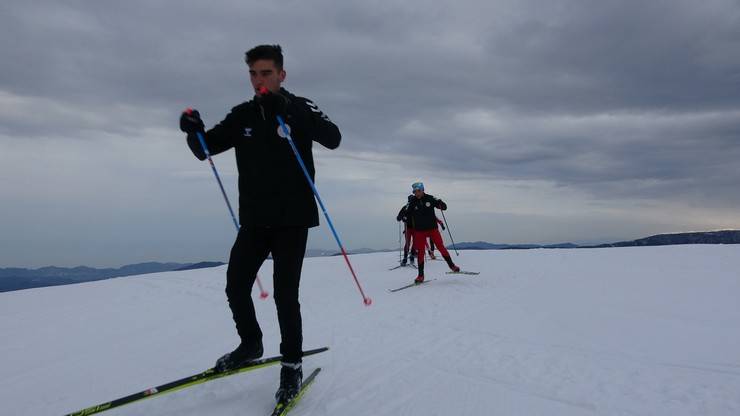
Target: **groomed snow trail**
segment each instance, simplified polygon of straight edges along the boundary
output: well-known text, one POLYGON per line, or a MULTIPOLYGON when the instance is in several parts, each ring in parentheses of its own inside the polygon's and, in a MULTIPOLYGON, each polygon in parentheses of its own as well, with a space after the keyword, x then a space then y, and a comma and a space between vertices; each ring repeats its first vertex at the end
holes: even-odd
MULTIPOLYGON (((427 274, 434 282, 395 293, 387 292, 414 279, 415 269, 388 270, 397 260, 397 252, 351 256, 354 266, 374 304, 365 308, 341 257, 310 258, 305 260, 301 294, 305 348, 330 345, 331 351, 304 360, 305 373, 320 365, 324 370, 292 415, 740 415, 740 245, 557 250, 464 251, 455 259, 464 269, 482 271, 480 276, 446 275, 444 262, 428 262, 427 274)), ((60 415, 204 370, 238 342, 224 295, 225 267, 130 277, 76 285, 0 293, 0 415, 60 415)), ((266 415, 271 409, 280 369, 271 367, 137 403, 103 413, 109 415, 266 415)), ((279 335, 273 302, 256 300, 258 316, 263 327, 266 356, 278 353, 279 335)), ((271 292, 272 265, 268 260, 260 273, 271 292)))

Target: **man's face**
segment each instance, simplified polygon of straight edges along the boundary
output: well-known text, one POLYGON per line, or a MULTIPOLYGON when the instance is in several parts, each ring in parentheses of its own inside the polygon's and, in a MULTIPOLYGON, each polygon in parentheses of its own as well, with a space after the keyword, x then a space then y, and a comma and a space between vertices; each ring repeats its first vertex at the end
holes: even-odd
POLYGON ((286 76, 286 72, 277 68, 274 61, 270 60, 258 60, 249 65, 250 80, 255 92, 258 93, 260 88, 264 87, 274 93, 279 91, 282 83, 286 76))
POLYGON ((413 191, 414 196, 418 199, 421 199, 424 195, 424 191, 419 189, 418 189, 413 191))

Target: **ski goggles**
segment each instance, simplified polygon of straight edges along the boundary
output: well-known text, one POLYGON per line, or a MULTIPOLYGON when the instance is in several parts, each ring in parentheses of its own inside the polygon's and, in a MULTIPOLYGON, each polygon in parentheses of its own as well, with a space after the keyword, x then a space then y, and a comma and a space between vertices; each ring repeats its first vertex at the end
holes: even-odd
POLYGON ((412 189, 414 192, 419 191, 424 191, 424 186, 422 182, 417 182, 412 184, 412 189))

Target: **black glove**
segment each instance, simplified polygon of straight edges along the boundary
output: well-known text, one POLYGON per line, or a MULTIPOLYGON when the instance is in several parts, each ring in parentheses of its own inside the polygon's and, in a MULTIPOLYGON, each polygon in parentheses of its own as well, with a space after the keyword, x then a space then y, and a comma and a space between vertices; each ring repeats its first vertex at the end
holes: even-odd
POLYGON ((445 225, 444 224, 440 224, 443 231, 446 230, 445 225))
POLYGON ((180 129, 184 132, 189 133, 204 132, 204 124, 200 117, 199 112, 196 110, 188 108, 182 114, 180 120, 180 129))
POLYGON ((397 217, 397 221, 399 221, 399 222, 405 219, 402 215, 398 215, 397 217))
POLYGON ((275 116, 280 116, 285 118, 289 102, 290 102, 288 98, 279 92, 272 92, 263 87, 255 97, 255 101, 269 114, 275 116))
POLYGON ((437 199, 436 208, 437 208, 443 211, 447 209, 447 206, 445 202, 440 199, 437 199))

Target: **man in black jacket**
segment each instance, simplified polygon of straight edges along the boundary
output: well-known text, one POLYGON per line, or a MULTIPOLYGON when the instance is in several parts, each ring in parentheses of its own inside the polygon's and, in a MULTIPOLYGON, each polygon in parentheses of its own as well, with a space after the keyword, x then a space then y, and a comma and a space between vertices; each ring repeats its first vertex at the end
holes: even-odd
POLYGON ((218 359, 216 366, 219 370, 231 369, 263 356, 262 332, 256 318, 251 293, 258 271, 268 255, 272 253, 274 294, 281 335, 280 351, 283 356, 280 385, 275 397, 279 401, 287 401, 298 393, 302 380, 302 324, 299 299, 299 283, 309 228, 319 225, 318 211, 312 190, 277 120, 278 115, 283 118, 312 179, 315 173, 311 142, 317 142, 330 149, 338 148, 341 140, 339 129, 312 101, 292 94, 280 86, 286 77, 280 45, 260 45, 248 51, 245 59, 249 69, 251 83, 255 91, 254 99, 236 106, 220 123, 206 132, 197 110, 185 110, 180 121, 181 129, 187 133, 187 143, 197 158, 203 161, 206 157, 196 133, 201 133, 211 154, 218 154, 234 147, 239 175, 239 214, 241 226, 231 252, 227 272, 226 294, 241 342, 235 350, 218 359))
POLYGON ((414 233, 414 247, 418 256, 417 264, 418 268, 418 275, 414 282, 421 283, 424 281, 424 267, 425 247, 427 238, 432 239, 435 243, 451 271, 457 272, 461 269, 453 263, 449 253, 445 247, 441 236, 437 227, 437 220, 434 209, 446 210, 447 206, 442 200, 425 193, 423 183, 417 182, 412 185, 413 195, 409 197, 409 202, 407 206, 407 214, 410 218, 411 225, 414 233))

